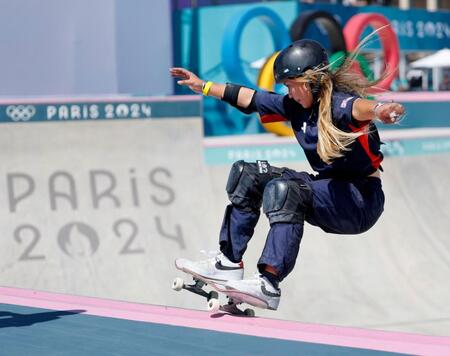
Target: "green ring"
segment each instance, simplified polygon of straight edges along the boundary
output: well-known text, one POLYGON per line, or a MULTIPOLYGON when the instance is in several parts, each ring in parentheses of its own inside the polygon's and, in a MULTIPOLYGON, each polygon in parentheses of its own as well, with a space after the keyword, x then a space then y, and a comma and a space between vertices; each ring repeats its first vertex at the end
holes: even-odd
MULTIPOLYGON (((359 54, 355 57, 360 66, 362 72, 366 79, 370 81, 374 81, 374 74, 368 62, 363 55, 359 54)), ((343 51, 339 51, 334 53, 330 56, 329 60, 331 64, 330 67, 333 71, 338 69, 343 64, 345 59, 348 55, 349 53, 348 52, 344 53, 343 51)))

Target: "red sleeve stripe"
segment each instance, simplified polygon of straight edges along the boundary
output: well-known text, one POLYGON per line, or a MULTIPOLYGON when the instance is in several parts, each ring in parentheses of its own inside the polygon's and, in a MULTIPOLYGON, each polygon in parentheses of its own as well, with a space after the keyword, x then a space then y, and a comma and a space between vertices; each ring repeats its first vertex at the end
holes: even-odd
POLYGON ((265 115, 261 115, 260 119, 261 123, 271 123, 275 122, 288 121, 284 116, 277 114, 267 114, 265 115))
MULTIPOLYGON (((380 155, 376 155, 371 152, 369 146, 369 137, 367 132, 366 134, 359 136, 358 139, 359 142, 370 159, 372 164, 373 168, 378 169, 380 166, 382 160, 382 156, 380 155)), ((358 128, 352 125, 349 125, 351 129, 353 132, 357 132, 361 130, 361 128, 358 128)))

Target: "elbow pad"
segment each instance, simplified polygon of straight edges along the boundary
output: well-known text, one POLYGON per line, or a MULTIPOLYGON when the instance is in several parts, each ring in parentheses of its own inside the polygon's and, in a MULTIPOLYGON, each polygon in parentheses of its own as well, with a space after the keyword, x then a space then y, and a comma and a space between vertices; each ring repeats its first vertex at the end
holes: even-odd
POLYGON ((256 91, 255 92, 252 97, 250 104, 246 107, 241 107, 243 106, 238 105, 238 98, 239 92, 242 87, 242 86, 234 84, 227 83, 225 89, 222 101, 226 102, 245 114, 250 114, 256 111, 255 97, 256 91))

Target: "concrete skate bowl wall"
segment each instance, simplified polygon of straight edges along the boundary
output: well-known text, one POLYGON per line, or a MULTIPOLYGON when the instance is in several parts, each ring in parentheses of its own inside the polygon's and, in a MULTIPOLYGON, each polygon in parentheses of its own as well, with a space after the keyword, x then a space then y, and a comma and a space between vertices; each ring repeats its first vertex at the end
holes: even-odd
MULTIPOLYGON (((239 159, 249 160, 267 159, 274 165, 291 167, 298 170, 310 170, 298 146, 291 138, 278 138, 268 135, 245 136, 203 139, 199 97, 177 98, 129 98, 76 100, 3 102, 0 106, 0 149, 1 161, 0 188, 0 274, 4 286, 205 310, 206 304, 203 299, 185 292, 177 293, 171 290, 172 278, 183 275, 172 266, 175 257, 202 258, 199 250, 217 250, 217 238, 227 198, 224 189, 231 163, 239 159)), ((373 229, 361 236, 336 236, 307 225, 296 268, 282 285, 282 300, 278 312, 257 311, 258 315, 306 322, 415 332, 438 335, 450 335, 448 276, 450 272, 449 220, 450 132, 444 128, 383 131, 382 136, 386 143, 383 182, 386 198, 385 213, 373 229)), ((264 244, 268 227, 267 220, 262 216, 245 257, 246 275, 251 277, 264 244)))
POLYGON ((102 98, 50 100, 3 101, 0 105, 0 153, 1 159, 0 192, 0 269, 2 285, 73 294, 161 304, 166 304, 170 291, 173 260, 188 250, 197 251, 204 247, 204 240, 214 232, 209 221, 221 219, 207 198, 211 196, 202 154, 202 136, 201 103, 198 96, 183 98, 179 97, 159 98, 102 98))

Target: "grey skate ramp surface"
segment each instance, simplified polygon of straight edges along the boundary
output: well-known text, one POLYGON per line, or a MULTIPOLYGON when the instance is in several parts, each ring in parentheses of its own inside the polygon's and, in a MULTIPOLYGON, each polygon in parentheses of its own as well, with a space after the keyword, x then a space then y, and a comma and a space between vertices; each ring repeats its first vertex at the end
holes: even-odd
MULTIPOLYGON (((0 277, 4 286, 201 310, 206 308, 205 300, 196 296, 171 290, 172 278, 184 275, 174 268, 174 259, 181 257, 196 259, 204 258, 200 250, 218 250, 217 242, 225 207, 228 203, 225 188, 231 163, 216 166, 205 164, 202 123, 199 116, 186 119, 47 122, 29 124, 11 123, 3 126, 0 132, 0 157, 2 162, 0 211, 0 277)), ((274 312, 256 310, 258 316, 312 323, 389 330, 434 335, 450 335, 450 239, 450 180, 449 153, 420 156, 387 157, 384 162, 383 184, 386 197, 385 211, 376 226, 366 233, 358 236, 343 236, 327 234, 315 227, 306 225, 296 268, 282 284, 282 297, 279 310, 274 312)), ((267 219, 262 215, 244 259, 247 278, 256 271, 256 264, 264 245, 268 227, 267 219)), ((299 158, 295 163, 278 160, 286 145, 261 145, 261 152, 270 151, 273 155, 267 158, 271 164, 309 171, 309 166, 299 158)), ((293 140, 286 152, 299 152, 300 148, 293 140)), ((231 157, 254 162, 255 156, 231 157)), ((448 141, 440 140, 439 145, 447 145, 448 141)))
POLYGON ((354 325, 389 330, 405 330, 438 335, 450 335, 450 242, 450 155, 445 155, 386 159, 384 164, 383 185, 386 198, 385 211, 375 228, 360 236, 348 237, 310 233, 306 230, 304 243, 297 268, 298 273, 288 282, 295 285, 299 305, 309 306, 299 316, 299 310, 289 310, 300 318, 320 322, 354 325))

